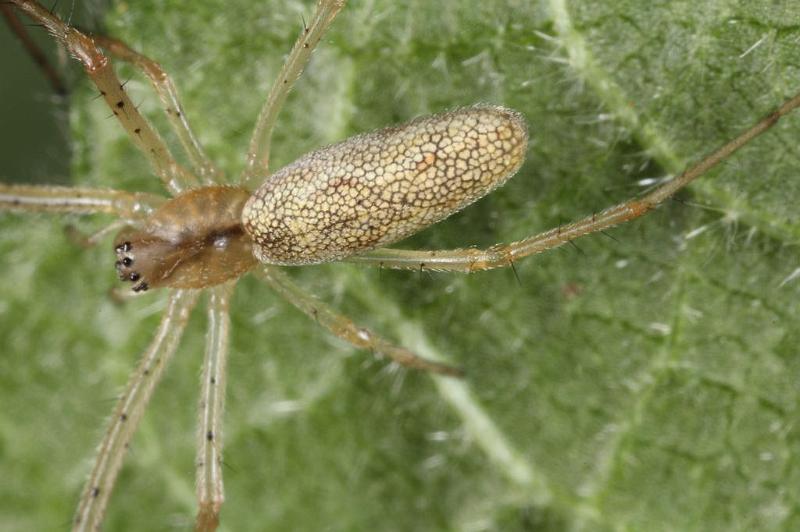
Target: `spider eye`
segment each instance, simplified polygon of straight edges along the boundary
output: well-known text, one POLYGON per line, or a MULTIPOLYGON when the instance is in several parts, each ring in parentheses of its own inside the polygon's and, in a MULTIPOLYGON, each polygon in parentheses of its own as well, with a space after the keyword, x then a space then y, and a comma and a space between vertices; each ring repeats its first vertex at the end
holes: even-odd
POLYGON ((133 291, 138 293, 139 292, 147 291, 149 287, 147 283, 143 282, 133 287, 133 291))
MULTIPOLYGON (((118 276, 121 281, 127 281, 135 283, 143 279, 143 274, 139 271, 131 271, 130 269, 136 261, 132 252, 133 248, 131 241, 126 239, 114 247, 117 258, 115 262, 115 266, 118 276)), ((146 291, 149 287, 148 284, 143 281, 133 287, 134 292, 146 291)))
POLYGON ((118 254, 124 252, 129 252, 131 249, 131 244, 128 240, 120 244, 115 247, 115 250, 118 254))

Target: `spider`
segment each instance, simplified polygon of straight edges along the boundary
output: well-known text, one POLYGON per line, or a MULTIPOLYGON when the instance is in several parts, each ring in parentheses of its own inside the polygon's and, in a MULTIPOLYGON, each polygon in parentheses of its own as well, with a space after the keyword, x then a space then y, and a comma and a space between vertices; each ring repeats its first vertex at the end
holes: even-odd
MULTIPOLYGON (((224 306, 224 295, 220 294, 216 296, 212 297, 210 303, 211 303, 211 307, 214 308, 215 304, 217 305, 224 306)), ((563 238, 564 233, 559 229, 556 234, 557 235, 559 239, 563 238)), ((292 286, 290 281, 287 279, 283 279, 285 287, 286 286, 292 286), (290 284, 285 284, 288 283, 290 284)), ((122 244, 124 244, 124 242, 122 242, 117 244, 118 246, 122 244)), ((298 299, 295 300, 297 301, 302 301, 302 298, 298 299)), ((218 288, 220 289, 215 289, 221 291, 224 289, 222 288, 218 288)), ((381 261, 384 262, 384 266, 386 266, 386 261, 381 261)), ((204 434, 201 430, 200 434, 202 435, 204 434)), ((295 294, 296 298, 299 294, 295 294)), ((281 275, 277 273, 276 271, 276 275, 281 275)), ((469 263, 472 264, 472 262, 469 263)))

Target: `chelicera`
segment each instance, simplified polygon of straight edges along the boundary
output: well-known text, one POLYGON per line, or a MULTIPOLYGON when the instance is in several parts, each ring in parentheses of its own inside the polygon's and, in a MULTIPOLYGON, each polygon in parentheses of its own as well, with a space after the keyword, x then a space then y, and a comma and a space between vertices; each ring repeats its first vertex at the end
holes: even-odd
POLYGON ((168 306, 155 337, 118 404, 85 487, 74 522, 75 530, 94 529, 100 524, 127 446, 164 366, 177 345, 200 288, 211 291, 210 311, 218 328, 208 346, 204 370, 198 450, 198 529, 215 529, 223 500, 221 464, 221 415, 228 328, 227 311, 233 281, 251 270, 334 334, 357 346, 388 356, 400 364, 454 376, 458 369, 425 359, 376 335, 314 300, 274 266, 310 264, 341 260, 387 268, 471 272, 500 267, 513 267, 515 261, 644 215, 800 105, 800 96, 793 98, 771 115, 681 175, 644 196, 630 200, 579 220, 510 244, 500 244, 484 250, 470 248, 439 251, 416 251, 383 248, 461 209, 505 182, 521 166, 528 143, 524 119, 513 110, 486 105, 458 109, 356 137, 311 153, 273 174, 269 168, 270 136, 285 96, 345 1, 321 0, 286 62, 258 118, 247 155, 246 169, 237 184, 227 186, 193 134, 171 81, 157 64, 133 51, 123 43, 107 37, 91 37, 67 25, 36 2, 18 0, 11 3, 46 27, 82 64, 112 112, 147 159, 173 197, 166 201, 158 196, 103 190, 0 185, 0 207, 12 210, 88 213, 115 213, 125 226, 114 241, 117 274, 137 293, 164 287, 171 290, 168 306), (132 62, 150 78, 193 167, 189 170, 176 163, 160 136, 138 112, 110 65, 109 58, 132 62))

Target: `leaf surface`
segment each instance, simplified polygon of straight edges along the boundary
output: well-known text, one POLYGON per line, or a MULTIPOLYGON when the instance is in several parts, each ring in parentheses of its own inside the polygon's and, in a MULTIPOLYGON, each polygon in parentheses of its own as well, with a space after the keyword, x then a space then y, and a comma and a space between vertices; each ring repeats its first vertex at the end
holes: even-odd
MULTIPOLYGON (((356 320, 423 354, 444 358, 465 368, 464 381, 448 381, 393 368, 334 339, 250 276, 236 290, 225 426, 226 500, 221 519, 226 530, 752 530, 798 528, 798 352, 800 197, 799 116, 792 116, 646 218, 516 265, 517 276, 504 269, 470 276, 381 271, 342 263, 291 270, 298 283, 356 320)), ((638 194, 646 183, 677 172, 747 127, 800 88, 799 16, 793 2, 604 2, 528 1, 398 2, 351 2, 328 34, 280 116, 273 149, 276 168, 321 145, 416 116, 479 102, 501 104, 521 111, 529 122, 533 146, 519 175, 489 197, 398 247, 430 249, 503 243, 567 222, 638 194)), ((115 283, 110 242, 87 252, 66 242, 59 218, 2 215, 0 225, 0 464, 0 529, 53 529, 68 523, 94 447, 117 393, 154 330, 165 299, 158 291, 119 307, 106 294, 115 283)), ((104 30, 161 62, 181 91, 185 111, 214 160, 233 177, 241 169, 250 129, 262 100, 311 7, 308 2, 199 1, 189 3, 135 2, 110 5, 104 30)), ((194 515, 194 432, 206 317, 198 311, 135 439, 110 504, 105 530, 187 528, 194 515)), ((73 183, 160 192, 159 183, 89 87, 82 84, 72 99, 73 183)), ((144 79, 123 67, 126 88, 162 132, 169 129, 144 79)), ((68 219, 89 231, 103 220, 68 219)))

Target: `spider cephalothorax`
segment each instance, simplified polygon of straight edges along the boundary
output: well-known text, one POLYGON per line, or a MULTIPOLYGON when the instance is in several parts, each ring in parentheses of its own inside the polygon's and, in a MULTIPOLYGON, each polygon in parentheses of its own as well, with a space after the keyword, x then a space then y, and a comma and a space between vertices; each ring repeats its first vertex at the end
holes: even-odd
POLYGON ((138 292, 157 287, 198 288, 216 285, 241 276, 256 264, 250 239, 244 231, 240 219, 243 206, 250 193, 241 187, 209 186, 189 190, 166 202, 141 224, 141 229, 125 229, 117 236, 114 246, 117 257, 115 265, 120 279, 133 283, 133 291, 138 292))

